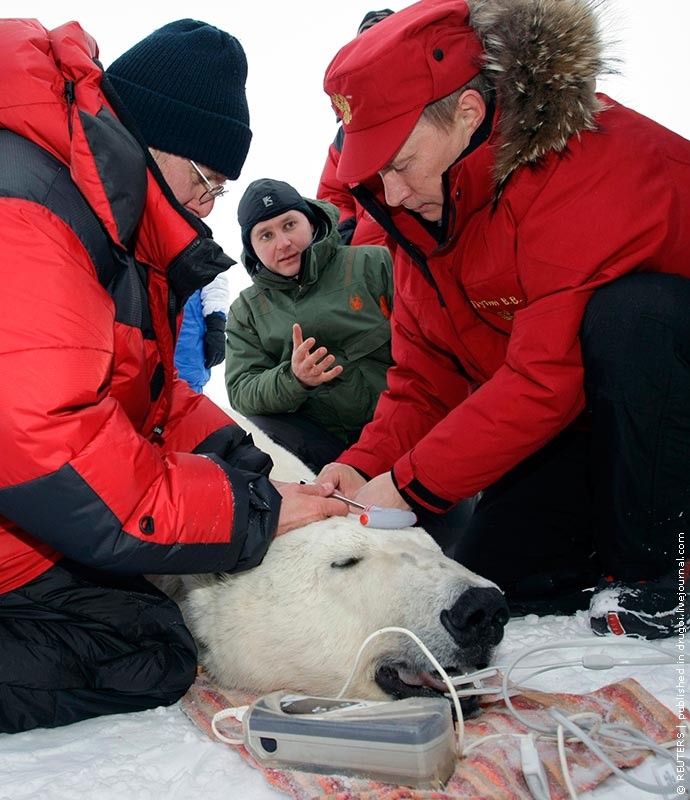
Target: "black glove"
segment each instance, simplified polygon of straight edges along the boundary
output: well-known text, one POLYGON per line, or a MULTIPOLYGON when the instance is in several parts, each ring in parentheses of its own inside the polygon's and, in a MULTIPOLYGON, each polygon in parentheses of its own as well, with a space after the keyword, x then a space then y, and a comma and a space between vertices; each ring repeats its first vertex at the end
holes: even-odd
POLYGON ((209 369, 222 363, 225 357, 225 334, 224 330, 226 320, 225 315, 220 312, 213 312, 204 318, 206 329, 204 336, 204 345, 205 367, 209 369))

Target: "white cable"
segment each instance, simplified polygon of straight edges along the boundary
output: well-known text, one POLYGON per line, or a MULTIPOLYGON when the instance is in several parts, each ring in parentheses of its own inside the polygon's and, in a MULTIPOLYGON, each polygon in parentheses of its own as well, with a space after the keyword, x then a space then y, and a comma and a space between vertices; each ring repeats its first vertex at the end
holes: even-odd
MULTIPOLYGON (((529 729, 539 731, 543 738, 553 738, 553 733, 556 733, 561 768, 571 800, 578 800, 578 795, 572 782, 568 767, 563 734, 563 729, 567 729, 618 776, 625 782, 636 787, 654 794, 663 794, 666 790, 657 785, 645 784, 620 770, 617 766, 594 741, 591 735, 583 730, 572 721, 576 715, 569 717, 563 715, 555 709, 550 709, 549 713, 558 723, 555 731, 526 719, 515 707, 510 698, 508 689, 511 674, 517 667, 520 661, 537 652, 561 648, 602 646, 607 647, 623 646, 630 647, 632 643, 627 640, 602 642, 594 645, 590 638, 565 642, 558 642, 533 647, 518 653, 505 670, 502 681, 503 699, 507 707, 516 719, 529 729)), ((603 670, 618 666, 625 666, 675 663, 675 658, 671 653, 654 644, 636 641, 633 646, 641 646, 655 651, 656 655, 637 658, 615 658, 606 653, 585 653, 581 659, 582 666, 589 669, 603 670)), ((627 738, 624 743, 628 748, 633 745, 644 748, 655 753, 659 753, 659 745, 639 732, 635 732, 636 743, 627 738)), ((600 725, 608 739, 622 741, 622 737, 616 733, 616 727, 600 725)), ((548 671, 551 667, 531 673, 530 678, 544 671, 548 671)))
POLYGON ((235 718, 240 723, 248 706, 241 706, 223 709, 215 713, 211 721, 211 728, 216 738, 225 743, 233 745, 244 745, 244 738, 232 739, 221 734, 217 727, 217 723, 228 718, 235 718))
POLYGON ((668 792, 668 787, 660 787, 658 784, 654 785, 642 782, 632 775, 624 773, 606 754, 603 750, 587 733, 571 722, 569 718, 561 713, 556 709, 549 709, 549 713, 558 723, 571 732, 614 773, 631 785, 642 790, 653 794, 666 795, 668 792))
POLYGON ((573 784, 567 760, 567 754, 565 750, 564 728, 560 724, 557 729, 557 739, 559 759, 562 773, 567 789, 570 795, 571 800, 579 800, 579 796, 573 784))
POLYGON ((495 733, 480 738, 469 744, 465 747, 464 754, 466 756, 472 751, 486 742, 493 739, 500 738, 521 738, 525 734, 511 733, 495 733))
POLYGON ((342 698, 352 682, 358 668, 360 659, 365 648, 376 636, 386 633, 400 633, 406 635, 415 642, 440 674, 451 695, 456 713, 458 725, 457 739, 458 743, 458 756, 463 757, 464 737, 464 720, 458 694, 449 676, 432 653, 417 635, 405 628, 392 626, 379 629, 368 636, 361 645, 357 654, 351 671, 341 691, 336 696, 337 700, 342 698))
POLYGON ((642 646, 657 652, 655 657, 614 659, 608 658, 595 658, 596 655, 603 656, 607 654, 590 654, 587 659, 581 658, 582 665, 591 669, 606 669, 616 666, 630 666, 640 663, 645 665, 675 663, 675 657, 661 647, 642 641, 635 642, 614 640, 603 642, 593 643, 591 639, 577 639, 569 641, 559 641, 545 645, 538 645, 519 652, 509 664, 503 674, 502 683, 503 698, 508 708, 515 718, 528 728, 546 734, 555 734, 555 727, 548 728, 536 723, 532 723, 517 711, 509 697, 508 686, 512 672, 520 661, 537 652, 557 649, 591 647, 642 646))
POLYGON ((623 750, 640 750, 638 749, 650 750, 661 757, 671 761, 675 764, 676 758, 669 752, 669 748, 676 746, 676 740, 666 743, 666 745, 658 743, 654 740, 632 727, 621 723, 609 723, 602 726, 599 732, 599 736, 621 743, 625 746, 617 748, 623 750))
MULTIPOLYGON (((569 662, 564 662, 561 664, 555 664, 543 665, 529 674, 523 677, 519 680, 518 685, 523 685, 534 678, 554 670, 563 668, 581 666, 581 661, 571 661, 569 662)), ((514 667, 509 667, 510 671, 514 670, 514 667)), ((503 694, 503 688, 501 685, 501 694, 503 694)), ((521 669, 527 669, 526 665, 525 667, 521 667, 521 669)))

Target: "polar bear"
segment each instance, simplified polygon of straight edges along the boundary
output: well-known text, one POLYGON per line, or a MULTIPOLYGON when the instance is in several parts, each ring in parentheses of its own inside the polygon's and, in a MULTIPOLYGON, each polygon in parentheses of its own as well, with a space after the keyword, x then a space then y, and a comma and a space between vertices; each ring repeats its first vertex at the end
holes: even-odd
MULTIPOLYGON (((259 567, 234 575, 185 575, 183 594, 177 597, 186 621, 199 645, 201 665, 223 686, 259 694, 284 689, 322 696, 333 696, 341 690, 350 676, 360 644, 375 630, 396 625, 415 632, 447 670, 464 672, 487 665, 509 616, 503 596, 495 585, 446 557, 431 537, 419 527, 396 530, 377 530, 361 525, 357 514, 312 523, 275 539, 259 567)), ((425 655, 409 637, 388 632, 373 639, 364 652, 360 667, 349 684, 348 696, 375 699, 447 692, 425 655)), ((251 430, 255 443, 275 460, 271 476, 282 481, 313 477, 304 465, 243 420, 242 427, 251 430)))

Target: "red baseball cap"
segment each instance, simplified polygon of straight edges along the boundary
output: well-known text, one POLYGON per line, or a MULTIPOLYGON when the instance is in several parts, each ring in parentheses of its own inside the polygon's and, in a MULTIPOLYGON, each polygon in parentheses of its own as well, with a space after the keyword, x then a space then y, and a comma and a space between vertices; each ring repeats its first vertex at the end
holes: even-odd
POLYGON ((344 182, 353 183, 374 175, 390 161, 408 137, 426 106, 461 87, 481 71, 484 52, 479 40, 470 25, 469 9, 463 0, 422 0, 389 16, 344 46, 328 66, 324 81, 324 88, 343 123, 345 135, 336 175, 344 182))

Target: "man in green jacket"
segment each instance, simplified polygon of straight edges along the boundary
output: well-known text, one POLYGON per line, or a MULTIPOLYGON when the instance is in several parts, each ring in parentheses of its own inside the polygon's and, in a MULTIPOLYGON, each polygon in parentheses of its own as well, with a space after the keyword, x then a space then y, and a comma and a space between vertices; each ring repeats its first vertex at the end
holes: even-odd
POLYGON ((226 384, 231 407, 248 417, 278 443, 297 456, 316 473, 357 439, 362 427, 371 419, 380 393, 386 388, 386 371, 392 364, 389 321, 393 294, 391 258, 387 248, 378 246, 342 246, 337 228, 339 211, 332 203, 304 198, 290 184, 270 178, 251 182, 240 201, 238 215, 244 249, 241 258, 254 283, 232 304, 227 323, 226 384))

